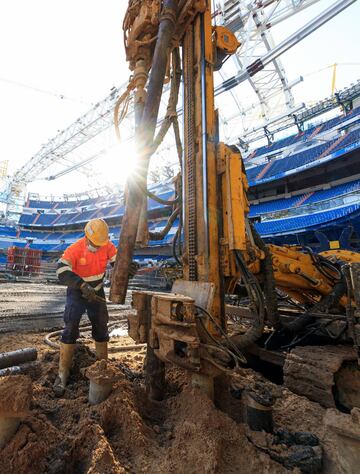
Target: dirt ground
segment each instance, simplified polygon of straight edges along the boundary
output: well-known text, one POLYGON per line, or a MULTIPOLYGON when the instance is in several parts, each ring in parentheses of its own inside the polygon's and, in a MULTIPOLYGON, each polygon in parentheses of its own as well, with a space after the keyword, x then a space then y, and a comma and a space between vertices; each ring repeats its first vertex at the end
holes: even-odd
MULTIPOLYGON (((28 347, 36 347, 38 351, 38 364, 26 373, 32 383, 32 399, 29 410, 16 433, 0 452, 0 474, 74 474, 161 473, 197 474, 208 473, 252 473, 320 472, 310 468, 301 470, 288 464, 286 460, 292 448, 279 441, 274 446, 274 437, 250 431, 244 420, 244 408, 241 399, 234 397, 234 387, 244 389, 259 382, 271 390, 276 400, 273 412, 275 429, 290 432, 309 431, 318 437, 323 451, 323 462, 321 472, 328 474, 340 474, 336 444, 324 425, 326 411, 323 407, 270 382, 251 369, 243 369, 233 378, 222 377, 216 380, 215 401, 211 401, 198 389, 192 387, 190 374, 172 366, 166 369, 166 395, 162 402, 149 401, 146 395, 143 368, 146 348, 123 350, 125 346, 134 346, 134 341, 127 336, 125 317, 131 306, 112 307, 110 315, 111 337, 109 348, 110 364, 115 373, 121 373, 108 399, 96 406, 88 404, 89 381, 84 370, 95 362, 94 345, 89 330, 83 330, 75 354, 73 366, 66 392, 62 398, 56 398, 52 388, 58 369, 59 351, 44 344, 46 320, 42 329, 37 323, 31 333, 32 317, 26 314, 26 308, 32 301, 32 287, 28 289, 18 310, 16 295, 3 286, 9 308, 0 315, 4 333, 0 330, 0 353, 28 347), (19 331, 24 319, 26 323, 23 331, 19 331)), ((58 304, 62 303, 60 290, 56 289, 58 304)), ((44 289, 43 302, 47 301, 48 288, 44 289)), ((50 321, 55 329, 59 323, 50 321)), ((8 385, 4 383, 6 393, 8 385)))
MULTIPOLYGON (((58 351, 50 348, 43 343, 44 334, 8 334, 0 335, 0 350, 4 351, 27 347, 38 347, 40 366, 31 373, 33 396, 30 413, 25 417, 16 434, 0 453, 0 473, 35 474, 86 473, 90 474, 121 473, 268 473, 301 472, 297 469, 287 469, 268 455, 262 442, 251 436, 241 418, 241 401, 230 396, 228 389, 220 388, 214 405, 200 390, 191 387, 189 376, 178 368, 167 368, 167 394, 162 402, 149 401, 146 397, 143 374, 144 350, 114 353, 110 354, 111 364, 120 370, 121 375, 108 399, 95 407, 88 404, 88 381, 81 369, 89 366, 95 361, 90 340, 85 337, 77 349, 72 373, 67 390, 63 398, 55 398, 52 389, 58 363, 58 351)), ((324 450, 324 462, 322 472, 336 474, 340 472, 337 464, 335 448, 325 431, 323 420, 326 409, 265 380, 273 390, 277 398, 274 411, 275 426, 295 431, 310 431, 319 437, 324 450)), ((244 369, 238 376, 244 386, 264 378, 249 369, 244 369)), ((110 345, 111 351, 120 346, 134 344, 130 338, 122 336, 112 338, 110 345)))

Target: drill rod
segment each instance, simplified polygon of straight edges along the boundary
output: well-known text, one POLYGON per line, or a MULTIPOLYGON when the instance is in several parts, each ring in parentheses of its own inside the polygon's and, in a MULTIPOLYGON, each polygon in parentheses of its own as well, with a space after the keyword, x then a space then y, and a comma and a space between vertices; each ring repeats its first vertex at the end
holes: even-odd
POLYGON ((178 0, 164 0, 163 11, 168 13, 160 18, 159 28, 150 75, 147 95, 141 120, 139 135, 139 157, 136 175, 128 179, 127 186, 126 207, 123 219, 110 293, 110 301, 124 304, 128 285, 128 271, 134 251, 142 206, 143 193, 138 183, 146 186, 150 152, 156 126, 167 64, 169 50, 175 27, 175 21, 178 4, 178 0))

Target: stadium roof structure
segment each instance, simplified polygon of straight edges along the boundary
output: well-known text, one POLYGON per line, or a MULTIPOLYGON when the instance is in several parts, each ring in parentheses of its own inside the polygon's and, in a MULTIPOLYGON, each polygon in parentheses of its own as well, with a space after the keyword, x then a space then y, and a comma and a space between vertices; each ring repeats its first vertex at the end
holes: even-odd
MULTIPOLYGON (((237 53, 230 58, 215 78, 215 96, 221 96, 222 112, 220 116, 221 129, 225 140, 230 143, 239 142, 240 137, 245 143, 251 141, 265 128, 285 120, 294 121, 298 114, 304 113, 304 104, 296 104, 291 89, 303 80, 299 77, 289 80, 280 59, 281 55, 355 2, 357 0, 339 0, 300 28, 279 44, 275 44, 271 29, 275 26, 322 0, 254 0, 246 2, 238 0, 216 1, 215 22, 226 26, 234 32, 241 44, 237 53), (258 126, 258 113, 254 114, 255 109, 260 112, 263 122, 258 126), (224 110, 230 110, 232 115, 226 116, 224 110), (247 88, 245 95, 242 88, 247 88)), ((0 193, 0 202, 6 202, 8 214, 18 211, 25 197, 26 185, 37 179, 55 179, 75 170, 88 171, 90 163, 107 154, 109 147, 109 137, 104 135, 113 125, 113 112, 115 104, 127 85, 123 84, 119 87, 114 87, 106 97, 85 114, 50 140, 13 175, 0 193)), ((129 112, 122 123, 122 142, 130 142, 134 134, 132 111, 130 106, 129 112)), ((159 154, 166 152, 172 146, 170 136, 159 151, 159 154)), ((113 141, 110 147, 115 145, 115 135, 113 141)))

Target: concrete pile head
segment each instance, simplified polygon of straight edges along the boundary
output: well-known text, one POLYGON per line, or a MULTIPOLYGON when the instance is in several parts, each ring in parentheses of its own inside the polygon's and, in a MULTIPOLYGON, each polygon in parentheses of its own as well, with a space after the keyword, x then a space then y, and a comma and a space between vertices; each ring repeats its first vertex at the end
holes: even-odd
POLYGON ((93 405, 99 404, 107 398, 111 392, 114 384, 121 376, 121 372, 117 368, 107 361, 103 359, 98 361, 83 371, 85 375, 90 381, 89 392, 89 403, 93 405))

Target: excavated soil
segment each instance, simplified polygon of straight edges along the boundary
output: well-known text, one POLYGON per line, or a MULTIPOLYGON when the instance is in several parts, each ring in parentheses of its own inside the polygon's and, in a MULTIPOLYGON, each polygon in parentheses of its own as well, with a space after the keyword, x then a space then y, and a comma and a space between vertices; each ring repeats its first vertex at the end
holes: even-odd
POLYGON ((120 374, 121 374, 120 370, 111 363, 104 360, 99 360, 89 367, 84 370, 83 372, 88 379, 98 384, 109 384, 113 383, 120 378, 120 374))
MULTIPOLYGON (((259 381, 267 385, 272 391, 276 400, 274 407, 274 427, 296 431, 310 431, 319 437, 324 453, 322 473, 340 474, 336 443, 324 425, 326 410, 319 405, 272 383, 251 369, 242 369, 235 379, 224 377, 217 379, 215 404, 200 391, 191 387, 189 374, 175 367, 167 367, 166 399, 160 402, 149 401, 146 395, 143 372, 145 349, 120 351, 125 346, 130 346, 135 343, 126 336, 112 337, 109 349, 111 364, 121 373, 108 400, 92 407, 87 400, 89 383, 83 371, 95 363, 91 333, 84 333, 75 354, 73 367, 65 395, 61 398, 55 398, 52 388, 58 369, 58 351, 43 344, 44 333, 12 333, 0 334, 0 351, 8 351, 28 347, 37 347, 39 367, 28 374, 32 380, 32 400, 29 413, 24 418, 16 434, 0 452, 0 474, 74 474, 161 473, 197 474, 208 473, 242 473, 246 474, 300 472, 298 468, 288 469, 270 457, 243 422, 243 408, 240 401, 231 395, 230 389, 242 389, 259 381)), ((15 376, 9 376, 9 380, 15 381, 15 376)))
POLYGON ((0 377, 0 416, 16 416, 22 414, 26 414, 29 410, 32 394, 32 384, 29 376, 21 375, 10 376, 0 377))
MULTIPOLYGON (((58 351, 45 349, 40 351, 41 371, 31 375, 33 382, 33 399, 29 415, 25 417, 16 434, 0 453, 1 463, 0 472, 9 474, 112 473, 220 473, 281 473, 290 472, 255 446, 248 434, 246 427, 241 421, 241 402, 230 396, 225 378, 218 385, 216 405, 198 390, 191 387, 188 374, 177 368, 168 368, 167 373, 167 395, 163 402, 150 402, 146 396, 142 371, 143 355, 135 352, 118 354, 111 357, 111 364, 124 374, 115 384, 114 390, 106 401, 96 406, 90 406, 87 399, 89 380, 83 375, 85 367, 90 367, 95 361, 93 353, 84 345, 78 346, 68 388, 63 398, 55 398, 51 387, 57 373, 58 351)), ((284 389, 275 386, 271 385, 277 398, 274 413, 275 424, 279 427, 285 427, 295 431, 308 430, 324 438, 323 420, 325 409, 284 389)), ((253 371, 245 369, 239 376, 243 385, 264 379, 253 371)), ((327 451, 324 472, 337 473, 336 460, 327 451)), ((291 472, 301 472, 296 468, 291 472)))
POLYGON ((52 393, 51 385, 55 376, 58 354, 49 351, 44 357, 42 375, 33 382, 33 401, 31 414, 25 418, 17 433, 1 453, 2 472, 13 473, 99 473, 148 472, 166 473, 171 472, 197 473, 232 472, 246 473, 253 472, 276 473, 287 472, 284 468, 256 449, 246 438, 244 427, 219 410, 198 390, 186 386, 175 396, 171 396, 161 402, 148 402, 142 385, 129 375, 129 369, 118 363, 119 370, 123 369, 125 376, 117 382, 114 390, 108 399, 97 406, 90 406, 87 401, 88 383, 81 373, 82 367, 93 362, 93 357, 86 349, 81 348, 77 352, 73 374, 65 397, 57 400, 52 393))

